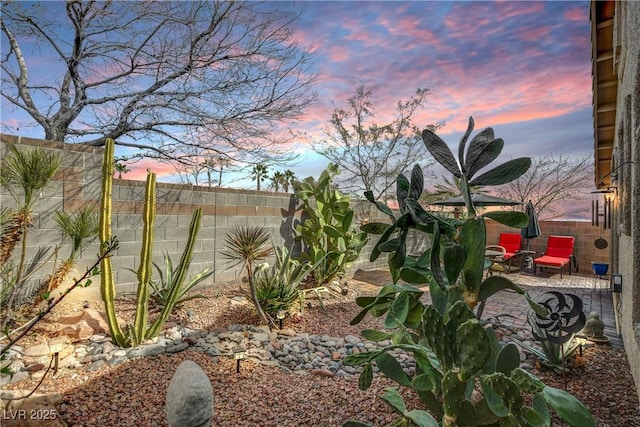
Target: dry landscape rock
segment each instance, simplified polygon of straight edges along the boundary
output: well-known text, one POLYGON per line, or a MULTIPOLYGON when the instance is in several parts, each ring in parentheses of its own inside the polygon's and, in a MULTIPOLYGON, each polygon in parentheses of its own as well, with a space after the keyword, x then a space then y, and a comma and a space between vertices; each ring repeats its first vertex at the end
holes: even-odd
MULTIPOLYGON (((338 377, 331 370, 319 369, 294 372, 253 359, 242 360, 240 373, 236 373, 236 362, 228 357, 210 355, 198 350, 185 338, 186 350, 127 360, 114 366, 104 363, 92 370, 77 368, 62 368, 55 377, 49 373, 38 390, 40 394, 60 393, 60 401, 55 404, 57 420, 71 426, 168 426, 164 403, 171 379, 182 362, 190 360, 202 367, 212 385, 215 398, 212 425, 221 426, 338 426, 350 419, 357 419, 381 426, 391 424, 396 417, 379 398, 385 388, 395 384, 380 375, 374 377, 373 386, 365 392, 358 390, 356 375, 338 377)), ((599 426, 640 427, 640 412, 638 398, 624 351, 605 345, 591 345, 584 349, 584 368, 572 370, 567 377, 568 390, 579 398, 590 408, 599 426)), ((362 323, 353 326, 348 323, 360 311, 354 302, 356 295, 374 295, 380 287, 364 282, 352 281, 347 297, 325 296, 326 312, 321 309, 318 301, 311 298, 302 316, 287 317, 284 327, 288 334, 302 333, 332 337, 359 336, 362 329, 382 327, 382 319, 367 316, 362 323)), ((238 296, 242 295, 236 284, 208 288, 204 293, 209 298, 190 301, 175 313, 166 327, 187 326, 195 330, 222 331, 232 325, 243 324, 258 325, 258 318, 250 304, 238 296)), ((82 302, 68 302, 57 308, 50 323, 63 316, 77 315, 83 311, 82 302)), ((534 373, 552 386, 563 388, 564 379, 555 373, 533 369, 534 373)), ((119 316, 128 321, 134 313, 135 301, 120 299, 117 305, 119 316)), ((4 385, 4 389, 32 390, 40 380, 32 375, 20 382, 4 385)), ((46 342, 50 330, 45 326, 26 338, 22 346, 46 342)), ((411 407, 417 403, 410 391, 402 391, 411 407)), ((101 310, 100 301, 89 301, 90 309, 101 310)))

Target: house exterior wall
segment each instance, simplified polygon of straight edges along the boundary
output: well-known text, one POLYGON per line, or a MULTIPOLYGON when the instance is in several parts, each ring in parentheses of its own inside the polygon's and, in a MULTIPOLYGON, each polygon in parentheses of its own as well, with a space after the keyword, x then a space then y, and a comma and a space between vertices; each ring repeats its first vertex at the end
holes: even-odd
MULTIPOLYGON (((204 285, 232 282, 242 275, 239 267, 222 256, 225 236, 236 226, 248 225, 265 227, 271 235, 274 246, 292 247, 294 240, 293 226, 300 218, 300 211, 296 212, 297 200, 292 194, 175 184, 157 183, 157 211, 154 246, 154 261, 162 263, 163 252, 167 251, 176 264, 184 247, 193 211, 200 206, 203 210, 202 223, 189 273, 194 275, 206 268, 214 269, 214 273, 204 285)), ((38 146, 59 154, 61 166, 51 183, 40 194, 33 208, 33 227, 29 230, 28 247, 31 254, 41 245, 52 246, 60 242, 60 235, 52 214, 56 210, 72 213, 87 205, 98 208, 101 191, 103 149, 79 144, 67 144, 0 134, 0 157, 7 154, 7 142, 22 146, 38 146)), ((118 292, 133 292, 136 281, 135 273, 128 270, 137 268, 140 261, 143 204, 145 182, 114 178, 112 204, 112 234, 118 237, 119 248, 112 259, 118 292)), ((371 240, 351 269, 383 267, 387 262, 383 256, 375 265, 367 260, 376 240, 371 240)), ((84 251, 76 269, 76 277, 95 261, 99 246, 97 241, 84 251)), ((357 201, 354 205, 356 217, 365 215, 369 220, 377 220, 378 215, 368 202, 357 201)), ((74 290, 74 298, 91 299, 100 298, 98 279, 91 287, 74 290)), ((5 189, 0 188, 0 208, 15 208, 15 202, 5 189)), ((61 245, 59 255, 62 259, 69 253, 70 245, 61 245)), ((40 279, 52 271, 49 266, 41 271, 40 279)))
POLYGON ((617 118, 612 169, 618 168, 618 190, 612 234, 613 247, 612 256, 615 272, 621 274, 623 279, 622 292, 614 298, 619 316, 619 323, 625 348, 637 388, 640 390, 640 2, 631 2, 617 1, 614 22, 614 48, 615 66, 618 77, 618 86, 616 112, 617 118))

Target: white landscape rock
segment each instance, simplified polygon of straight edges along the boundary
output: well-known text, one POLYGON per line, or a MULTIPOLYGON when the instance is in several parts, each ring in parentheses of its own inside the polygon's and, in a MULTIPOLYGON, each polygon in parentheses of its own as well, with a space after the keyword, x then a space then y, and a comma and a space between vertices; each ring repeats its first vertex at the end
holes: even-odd
POLYGON ((213 415, 213 390, 212 385, 207 375, 198 364, 190 360, 185 360, 179 366, 173 376, 167 391, 165 406, 166 416, 170 427, 205 427, 210 425, 213 415))

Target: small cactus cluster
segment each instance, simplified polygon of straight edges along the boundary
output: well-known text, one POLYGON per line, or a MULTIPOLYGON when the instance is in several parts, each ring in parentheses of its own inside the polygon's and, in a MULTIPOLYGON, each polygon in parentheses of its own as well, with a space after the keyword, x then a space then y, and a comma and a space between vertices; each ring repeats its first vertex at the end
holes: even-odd
MULTIPOLYGON (((504 184, 521 176, 531 166, 528 158, 513 159, 474 178, 475 174, 496 159, 502 150, 503 141, 495 138, 489 127, 472 138, 465 155, 466 143, 473 129, 473 118, 460 143, 457 161, 445 143, 431 131, 425 130, 422 135, 427 148, 436 159, 460 181, 468 213, 465 220, 442 218, 425 211, 418 202, 424 183, 422 172, 418 166, 414 167, 410 180, 400 174, 397 181, 397 194, 401 217, 397 218, 389 207, 374 200, 371 192, 364 195, 391 219, 391 223, 371 223, 361 226, 364 232, 381 235, 371 255, 372 262, 386 251, 394 284, 385 285, 375 297, 360 297, 356 301, 362 310, 350 323, 357 324, 368 314, 385 317, 384 327, 391 331, 362 330, 364 337, 374 341, 391 340, 391 345, 375 351, 346 356, 345 363, 351 365, 365 365, 358 382, 363 391, 371 385, 374 362, 382 373, 402 386, 412 388, 426 409, 407 410, 401 395, 394 389, 388 389, 383 398, 401 417, 395 425, 438 426, 486 426, 511 425, 549 426, 551 422, 549 407, 572 426, 596 426, 586 406, 568 393, 548 386, 520 367, 520 352, 514 344, 501 345, 492 328, 483 326, 472 310, 481 302, 502 289, 511 289, 525 296, 532 309, 543 315, 549 314, 544 307, 532 301, 523 290, 505 276, 484 277, 486 232, 485 217, 512 227, 525 227, 529 219, 525 213, 496 211, 477 216, 468 187, 504 184), (405 242, 409 230, 430 234, 431 247, 419 256, 408 255, 405 242), (411 378, 389 351, 400 350, 414 354, 417 372, 411 378), (421 301, 422 291, 415 285, 429 285, 432 304, 426 305, 421 301), (525 394, 531 395, 531 407, 525 404, 525 394)), ((365 423, 350 421, 346 425, 366 427, 365 423)))

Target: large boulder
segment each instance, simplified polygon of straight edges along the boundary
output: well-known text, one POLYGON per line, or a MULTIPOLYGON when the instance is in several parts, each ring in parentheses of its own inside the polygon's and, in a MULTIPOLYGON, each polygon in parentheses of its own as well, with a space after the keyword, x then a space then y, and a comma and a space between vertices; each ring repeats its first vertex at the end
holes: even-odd
POLYGON ((213 389, 210 380, 198 364, 190 360, 185 360, 179 366, 173 376, 167 391, 165 406, 166 416, 170 427, 209 427, 213 416, 213 389))

